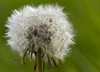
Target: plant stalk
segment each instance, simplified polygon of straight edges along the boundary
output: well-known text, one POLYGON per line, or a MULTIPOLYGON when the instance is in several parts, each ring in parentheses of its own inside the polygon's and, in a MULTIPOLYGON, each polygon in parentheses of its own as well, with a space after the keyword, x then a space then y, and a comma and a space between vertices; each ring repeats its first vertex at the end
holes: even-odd
POLYGON ((36 61, 35 65, 36 63, 36 68, 35 72, 42 72, 42 67, 41 54, 41 50, 40 47, 36 54, 36 61))

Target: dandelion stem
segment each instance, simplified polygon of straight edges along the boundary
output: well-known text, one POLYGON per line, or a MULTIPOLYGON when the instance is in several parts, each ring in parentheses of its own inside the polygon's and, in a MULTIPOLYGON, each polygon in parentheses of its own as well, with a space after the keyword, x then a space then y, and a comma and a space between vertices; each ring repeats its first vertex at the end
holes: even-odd
POLYGON ((41 50, 40 47, 36 54, 36 71, 34 72, 42 72, 42 67, 41 54, 41 50))

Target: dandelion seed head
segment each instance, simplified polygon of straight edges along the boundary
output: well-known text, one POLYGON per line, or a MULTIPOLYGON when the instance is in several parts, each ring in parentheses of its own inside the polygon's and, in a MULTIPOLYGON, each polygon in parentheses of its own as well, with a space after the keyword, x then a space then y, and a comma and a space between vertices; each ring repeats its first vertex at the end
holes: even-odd
POLYGON ((7 31, 6 35, 9 39, 8 40, 8 44, 11 46, 12 50, 17 52, 21 55, 19 56, 23 56, 24 54, 25 49, 29 48, 31 52, 33 52, 33 56, 34 56, 34 52, 31 50, 34 50, 36 53, 39 48, 41 48, 42 52, 43 55, 44 53, 43 59, 46 60, 48 54, 51 57, 56 59, 57 60, 63 60, 65 56, 67 56, 70 51, 68 50, 70 50, 69 46, 74 43, 73 40, 74 35, 73 33, 73 29, 69 21, 68 22, 67 13, 66 15, 63 11, 63 8, 59 6, 47 5, 41 5, 37 7, 27 6, 26 6, 19 10, 14 10, 13 14, 8 19, 6 26, 8 29, 8 33, 7 31))

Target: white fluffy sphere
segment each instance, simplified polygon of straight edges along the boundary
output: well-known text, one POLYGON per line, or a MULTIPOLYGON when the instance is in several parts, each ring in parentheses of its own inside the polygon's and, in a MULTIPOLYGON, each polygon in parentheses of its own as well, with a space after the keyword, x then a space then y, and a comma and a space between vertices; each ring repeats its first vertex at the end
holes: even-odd
MULTIPOLYGON (((34 50, 36 53, 38 49, 41 48, 43 56, 43 59, 46 60, 48 55, 54 59, 59 60, 63 60, 65 56, 67 56, 69 52, 70 48, 69 47, 70 44, 73 44, 73 36, 74 36, 72 27, 69 21, 68 22, 67 14, 62 12, 63 8, 56 5, 57 6, 49 5, 41 5, 37 7, 27 6, 25 6, 19 10, 14 10, 13 14, 8 19, 6 26, 8 29, 7 35, 5 35, 9 38, 8 40, 8 44, 11 46, 12 50, 17 51, 22 57, 24 54, 26 49, 34 50)), ((32 54, 34 55, 34 51, 32 54)))

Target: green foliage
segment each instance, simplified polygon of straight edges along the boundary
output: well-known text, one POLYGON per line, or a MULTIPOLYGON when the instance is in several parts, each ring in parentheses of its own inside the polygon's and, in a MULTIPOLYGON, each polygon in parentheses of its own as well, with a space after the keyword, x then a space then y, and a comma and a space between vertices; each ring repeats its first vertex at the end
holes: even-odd
POLYGON ((29 61, 31 60, 27 58, 25 59, 27 64, 28 65, 20 64, 20 57, 16 54, 12 53, 12 51, 9 46, 6 45, 6 39, 4 37, 5 31, 6 33, 6 28, 4 26, 7 20, 7 17, 11 15, 12 10, 17 9, 23 6, 24 5, 34 5, 36 6, 40 4, 54 4, 58 3, 60 5, 65 7, 64 10, 64 11, 68 13, 69 19, 72 23, 74 27, 76 35, 75 40, 76 44, 72 46, 72 50, 70 56, 67 58, 66 59, 64 63, 60 63, 59 65, 59 69, 58 69, 54 67, 54 68, 50 70, 51 69, 46 69, 45 72, 100 72, 100 0, 0 0, 0 72, 33 72, 34 65, 34 61, 29 61))

